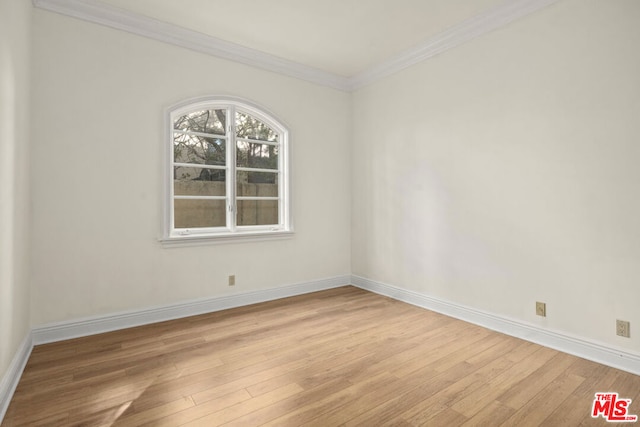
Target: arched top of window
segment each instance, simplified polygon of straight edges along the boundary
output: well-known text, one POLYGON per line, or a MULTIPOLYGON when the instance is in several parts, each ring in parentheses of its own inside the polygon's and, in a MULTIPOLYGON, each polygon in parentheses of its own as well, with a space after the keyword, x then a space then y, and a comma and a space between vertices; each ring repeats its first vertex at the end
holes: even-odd
POLYGON ((179 123, 174 123, 174 128, 181 127, 186 130, 193 126, 193 130, 201 131, 208 133, 220 134, 223 130, 226 117, 220 113, 232 105, 240 114, 241 120, 246 122, 250 118, 255 127, 248 128, 245 137, 250 137, 249 131, 265 130, 268 126, 273 131, 279 132, 283 134, 287 133, 287 127, 271 113, 264 108, 242 98, 232 97, 211 96, 192 99, 177 104, 169 109, 169 114, 175 119, 185 118, 179 123), (205 113, 200 117, 184 117, 199 112, 205 113), (213 115, 207 115, 205 111, 218 111, 213 115))

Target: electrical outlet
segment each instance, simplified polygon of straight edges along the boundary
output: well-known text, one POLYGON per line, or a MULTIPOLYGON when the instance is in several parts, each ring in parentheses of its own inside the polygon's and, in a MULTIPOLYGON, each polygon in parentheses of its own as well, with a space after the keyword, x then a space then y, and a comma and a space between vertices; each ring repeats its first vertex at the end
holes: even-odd
POLYGON ((228 278, 228 286, 235 286, 235 275, 229 275, 228 278))
POLYGON ((630 338, 630 321, 616 320, 616 335, 623 337, 630 338))
POLYGON ((546 317, 546 303, 542 302, 536 302, 536 315, 544 317, 546 317))

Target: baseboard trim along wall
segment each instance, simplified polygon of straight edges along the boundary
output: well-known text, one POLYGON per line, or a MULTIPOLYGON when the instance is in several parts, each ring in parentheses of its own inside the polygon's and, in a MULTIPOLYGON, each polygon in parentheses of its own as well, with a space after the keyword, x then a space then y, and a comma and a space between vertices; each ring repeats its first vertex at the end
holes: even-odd
POLYGON ((274 288, 196 300, 165 306, 68 321, 34 327, 19 348, 9 368, 0 382, 0 422, 2 421, 34 345, 54 342, 201 314, 254 304, 344 286, 351 284, 362 289, 427 309, 538 344, 638 375, 640 375, 640 356, 635 354, 577 337, 572 336, 450 302, 355 275, 349 276, 345 275, 274 288))
POLYGON ((0 380, 0 422, 1 424, 25 367, 31 353, 33 347, 31 335, 29 333, 21 344, 4 376, 0 380))
POLYGON ((362 289, 382 295, 436 312, 474 324, 566 353, 638 375, 640 375, 640 356, 620 349, 616 349, 606 345, 555 331, 542 328, 535 325, 486 312, 432 297, 413 291, 403 289, 355 275, 351 275, 351 284, 362 289))
POLYGON ((34 327, 32 331, 33 345, 48 343, 154 323, 207 313, 313 292, 349 285, 350 276, 345 275, 274 288, 194 300, 171 305, 118 313, 55 323, 34 327))
POLYGON ((340 276, 273 288, 189 301, 170 305, 73 320, 55 323, 34 327, 29 335, 24 340, 7 371, 0 382, 0 424, 3 419, 27 362, 31 353, 33 346, 133 327, 239 307, 334 288, 349 285, 350 275, 340 276))

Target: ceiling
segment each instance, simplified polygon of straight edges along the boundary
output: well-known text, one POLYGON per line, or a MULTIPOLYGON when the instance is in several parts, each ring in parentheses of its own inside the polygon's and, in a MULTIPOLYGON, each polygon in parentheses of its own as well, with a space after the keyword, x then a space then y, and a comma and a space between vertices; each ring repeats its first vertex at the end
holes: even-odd
POLYGON ((277 0, 32 0, 35 7, 128 32, 203 53, 344 91, 353 91, 526 16, 562 0, 277 0))
POLYGON ((207 35, 343 77, 352 77, 410 49, 463 22, 506 2, 503 0, 267 0, 101 0, 101 2, 120 9, 199 32, 207 35))

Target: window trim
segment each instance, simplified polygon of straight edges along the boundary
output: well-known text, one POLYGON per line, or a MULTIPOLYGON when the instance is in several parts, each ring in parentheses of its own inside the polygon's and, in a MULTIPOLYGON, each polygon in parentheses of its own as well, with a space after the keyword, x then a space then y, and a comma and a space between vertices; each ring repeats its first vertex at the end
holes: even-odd
POLYGON ((185 100, 167 108, 164 115, 163 158, 164 167, 163 188, 163 225, 162 236, 159 240, 163 246, 186 246, 239 241, 254 241, 276 239, 290 237, 293 233, 293 222, 291 205, 290 174, 290 133, 287 126, 267 109, 250 101, 232 96, 207 96, 185 100), (234 218, 230 221, 229 209, 236 210, 238 201, 244 198, 236 196, 236 171, 240 168, 236 164, 236 136, 230 134, 231 125, 226 131, 225 137, 227 141, 226 178, 226 193, 224 197, 226 202, 227 218, 226 227, 197 229, 184 233, 174 228, 174 215, 173 148, 174 120, 178 115, 201 109, 227 109, 229 113, 228 124, 235 121, 235 111, 241 111, 263 122, 279 134, 278 169, 278 225, 264 225, 237 226, 234 218))

